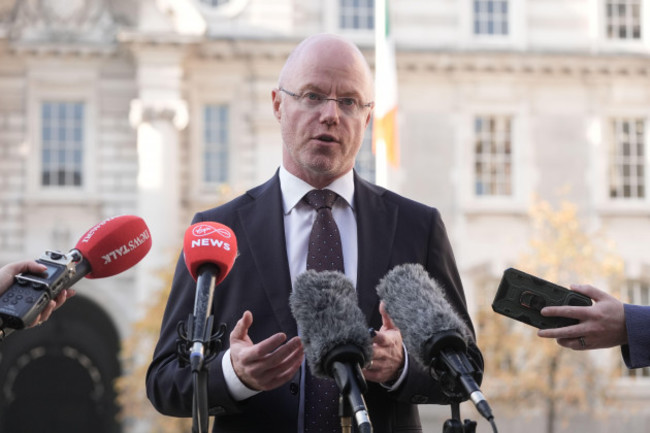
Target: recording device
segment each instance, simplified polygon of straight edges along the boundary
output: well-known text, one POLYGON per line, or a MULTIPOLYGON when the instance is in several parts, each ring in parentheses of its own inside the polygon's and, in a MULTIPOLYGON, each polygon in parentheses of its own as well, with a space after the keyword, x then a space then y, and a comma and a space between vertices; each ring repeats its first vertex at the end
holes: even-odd
POLYGON ((387 313, 400 330, 404 343, 416 362, 425 368, 429 368, 431 375, 440 382, 443 391, 451 400, 460 402, 470 398, 480 414, 490 421, 494 418, 491 410, 477 383, 482 379, 482 372, 467 355, 468 344, 471 339, 471 334, 464 321, 460 318, 446 299, 443 291, 420 264, 404 264, 395 267, 382 279, 377 287, 377 293, 384 303, 387 313))
POLYGON ((224 324, 217 335, 212 335, 213 323, 213 318, 211 314, 212 304, 215 286, 225 278, 233 266, 237 253, 237 240, 231 229, 220 223, 207 221, 194 224, 187 229, 184 238, 183 254, 186 265, 192 277, 197 283, 193 313, 189 317, 183 338, 186 345, 191 345, 189 352, 189 359, 193 371, 201 371, 204 362, 208 356, 214 353, 215 340, 221 337, 226 328, 224 324))
POLYGON ((561 306, 565 305, 576 306, 592 306, 592 299, 582 294, 513 268, 508 268, 504 272, 492 305, 493 311, 540 329, 555 328, 577 324, 579 320, 565 317, 543 317, 539 311, 546 306, 561 306))
POLYGON ((307 270, 296 278, 289 300, 291 311, 297 322, 307 361, 314 376, 325 378, 334 378, 340 391, 342 397, 346 397, 360 432, 364 433, 373 431, 363 395, 368 388, 360 368, 372 359, 372 344, 365 317, 357 304, 356 291, 351 281, 340 272, 307 270))
POLYGON ((47 269, 44 273, 22 273, 15 276, 15 281, 5 293, 0 296, 0 329, 5 336, 10 331, 22 329, 31 324, 45 308, 49 302, 57 297, 61 291, 70 287, 83 277, 91 278, 103 278, 123 272, 136 264, 147 254, 151 247, 151 237, 147 226, 142 218, 132 215, 125 215, 110 218, 92 227, 80 238, 75 247, 67 253, 47 250, 36 262, 46 265, 47 269))

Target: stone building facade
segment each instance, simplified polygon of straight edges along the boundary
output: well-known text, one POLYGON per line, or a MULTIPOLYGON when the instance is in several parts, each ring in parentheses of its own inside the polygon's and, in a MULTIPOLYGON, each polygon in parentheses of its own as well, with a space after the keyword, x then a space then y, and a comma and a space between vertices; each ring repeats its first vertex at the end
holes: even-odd
MULTIPOLYGON (((137 267, 111 279, 81 281, 67 310, 41 330, 29 331, 0 347, 0 430, 9 432, 31 407, 26 402, 37 385, 26 377, 62 370, 79 379, 79 392, 61 410, 75 406, 76 426, 103 424, 110 433, 124 430, 113 420, 111 380, 120 374, 119 341, 128 336, 149 295, 160 288, 158 270, 173 266, 193 213, 229 198, 269 178, 280 164, 280 133, 271 109, 270 93, 286 56, 299 40, 317 32, 335 32, 354 40, 374 65, 373 1, 311 0, 1 0, 0 5, 0 264, 39 255, 46 249, 69 250, 89 227, 108 217, 123 214, 142 215, 152 231, 153 251, 137 267)), ((648 303, 650 296, 650 163, 649 148, 650 78, 650 4, 644 0, 393 0, 391 22, 396 45, 401 166, 391 170, 387 187, 439 209, 447 225, 472 311, 478 309, 481 293, 492 291, 502 272, 526 246, 529 230, 527 213, 533 194, 555 203, 560 195, 578 205, 582 217, 595 227, 603 227, 618 246, 633 302, 648 303)), ((648 398, 650 372, 643 370, 622 382, 629 398, 648 398)), ((57 389, 71 385, 61 379, 42 395, 41 405, 58 398, 57 389)), ((633 415, 630 428, 644 425, 647 413, 633 415)), ((361 156, 372 162, 372 156, 365 146, 361 156)), ((429 430, 439 429, 435 412, 429 430)), ((361 172, 372 179, 373 171, 366 166, 361 172)))

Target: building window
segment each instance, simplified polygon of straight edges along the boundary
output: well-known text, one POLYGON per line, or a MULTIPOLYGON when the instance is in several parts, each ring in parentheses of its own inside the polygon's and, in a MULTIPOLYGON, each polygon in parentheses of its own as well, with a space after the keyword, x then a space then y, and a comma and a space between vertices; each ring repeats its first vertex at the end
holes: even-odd
POLYGON ((229 175, 228 167, 229 153, 229 142, 228 125, 229 111, 227 106, 223 105, 210 105, 205 107, 204 112, 204 150, 203 154, 204 170, 203 180, 207 183, 222 183, 227 182, 229 175))
POLYGON ((340 14, 339 18, 340 22, 340 29, 353 30, 373 30, 375 18, 374 13, 374 0, 340 0, 340 14))
POLYGON ((474 34, 479 35, 509 35, 508 11, 509 7, 508 0, 474 0, 474 34))
POLYGON ((610 182, 609 189, 611 198, 618 199, 641 199, 646 197, 646 174, 645 123, 643 119, 614 119, 612 123, 613 138, 611 142, 610 153, 610 182))
POLYGON ((503 116, 477 116, 474 121, 474 131, 475 135, 474 146, 474 153, 475 195, 480 196, 512 196, 512 167, 511 118, 503 116))
POLYGON ((641 0, 606 0, 606 32, 608 39, 620 40, 641 39, 641 0))
POLYGON ((355 162, 355 169, 360 176, 373 183, 376 181, 376 162, 372 147, 372 133, 373 127, 371 119, 371 122, 366 130, 363 141, 355 162))
MULTIPOLYGON (((632 280, 627 282, 622 295, 626 303, 641 305, 650 305, 650 281, 637 281, 632 280)), ((623 376, 635 378, 650 378, 650 367, 634 369, 628 369, 622 361, 622 366, 623 376)))
POLYGON ((84 122, 84 104, 80 102, 42 102, 41 111, 41 122, 42 126, 41 135, 42 161, 41 182, 43 187, 82 187, 83 177, 84 122))

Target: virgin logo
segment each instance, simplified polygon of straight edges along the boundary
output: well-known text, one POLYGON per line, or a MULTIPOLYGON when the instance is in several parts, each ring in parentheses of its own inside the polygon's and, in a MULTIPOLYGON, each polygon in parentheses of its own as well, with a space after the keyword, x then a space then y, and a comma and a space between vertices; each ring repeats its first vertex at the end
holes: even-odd
POLYGON ((192 234, 196 237, 202 237, 210 235, 216 233, 220 235, 225 238, 230 238, 231 236, 230 231, 224 228, 217 228, 207 224, 203 224, 197 226, 192 229, 192 234))

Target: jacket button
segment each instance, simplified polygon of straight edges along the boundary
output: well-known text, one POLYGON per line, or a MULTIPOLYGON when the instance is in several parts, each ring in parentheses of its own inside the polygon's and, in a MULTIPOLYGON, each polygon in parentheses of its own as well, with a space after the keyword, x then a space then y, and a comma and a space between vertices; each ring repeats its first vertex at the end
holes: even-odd
POLYGON ((292 382, 289 387, 290 393, 294 395, 298 394, 299 390, 299 388, 298 384, 292 382))

